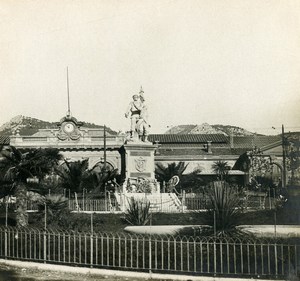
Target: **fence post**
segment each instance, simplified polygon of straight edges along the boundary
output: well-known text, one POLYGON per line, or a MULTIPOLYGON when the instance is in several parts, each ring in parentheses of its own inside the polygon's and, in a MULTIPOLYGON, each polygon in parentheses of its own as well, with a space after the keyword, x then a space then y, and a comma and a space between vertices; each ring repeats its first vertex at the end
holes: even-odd
POLYGON ((106 184, 105 186, 105 198, 104 196, 105 203, 104 201, 105 207, 105 211, 107 211, 107 195, 106 184))
POLYGON ((84 212, 85 210, 85 199, 84 192, 85 194, 85 190, 83 187, 83 196, 82 201, 83 199, 82 208, 84 212))
POLYGON ((8 219, 8 201, 7 201, 8 199, 6 198, 6 203, 5 210, 6 208, 5 219, 5 259, 7 259, 7 249, 8 245, 7 240, 7 235, 8 219))
POLYGON ((182 205, 181 203, 182 207, 182 212, 184 212, 185 201, 187 200, 185 200, 186 194, 185 190, 183 190, 182 195, 182 205))
POLYGON ((5 259, 7 259, 7 253, 8 252, 7 249, 8 251, 7 247, 8 249, 7 237, 8 239, 7 234, 7 225, 5 228, 5 259))
POLYGON ((91 247, 90 254, 90 267, 93 267, 93 213, 91 213, 91 228, 90 243, 90 249, 91 247))

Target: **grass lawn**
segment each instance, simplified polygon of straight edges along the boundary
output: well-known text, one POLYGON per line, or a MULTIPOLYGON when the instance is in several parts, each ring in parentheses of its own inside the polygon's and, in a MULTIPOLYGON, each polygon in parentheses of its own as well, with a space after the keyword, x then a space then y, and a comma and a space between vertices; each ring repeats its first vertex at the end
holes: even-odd
MULTIPOLYGON (((194 212, 192 213, 154 213, 150 222, 151 225, 201 225, 206 223, 202 212, 194 212)), ((131 225, 124 220, 124 214, 93 214, 93 230, 99 232, 123 232, 125 227, 131 225)), ((66 219, 60 223, 59 228, 63 228, 71 230, 87 231, 91 230, 91 214, 75 213, 70 213, 66 219)), ((273 225, 275 220, 274 210, 262 210, 260 211, 253 211, 245 213, 242 216, 240 224, 255 225, 273 225)), ((281 209, 276 214, 276 224, 297 224, 297 220, 293 219, 293 216, 289 210, 281 209)), ((31 226, 36 226, 43 227, 43 220, 37 220, 34 214, 31 214, 29 221, 31 226)))

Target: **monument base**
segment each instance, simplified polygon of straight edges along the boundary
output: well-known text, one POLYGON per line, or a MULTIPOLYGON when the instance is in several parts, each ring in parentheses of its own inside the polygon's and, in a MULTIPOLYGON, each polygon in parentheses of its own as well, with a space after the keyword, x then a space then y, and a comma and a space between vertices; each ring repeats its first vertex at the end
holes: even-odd
POLYGON ((126 179, 123 188, 123 193, 131 193, 129 192, 138 193, 160 193, 159 185, 155 178, 155 174, 154 153, 158 146, 151 143, 143 142, 128 142, 121 147, 120 150, 122 162, 122 169, 121 173, 126 179))

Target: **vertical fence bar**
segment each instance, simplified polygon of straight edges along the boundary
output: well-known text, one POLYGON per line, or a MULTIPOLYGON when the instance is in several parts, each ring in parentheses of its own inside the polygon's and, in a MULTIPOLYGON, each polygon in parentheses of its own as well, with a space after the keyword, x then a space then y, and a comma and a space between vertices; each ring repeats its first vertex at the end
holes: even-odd
POLYGON ((251 271, 250 264, 250 249, 249 242, 247 242, 247 272, 249 275, 251 271))
POLYGON ((89 263, 87 261, 87 253, 88 249, 87 245, 88 247, 87 242, 87 235, 85 232, 84 237, 84 246, 85 250, 84 255, 84 264, 85 264, 89 263))
POLYGON ((270 245, 268 241, 267 248, 267 252, 268 266, 268 274, 271 274, 271 270, 270 257, 270 245))
POLYGON ((68 233, 68 261, 70 264, 71 260, 71 235, 72 234, 68 233))
POLYGON ((217 272, 217 254, 216 243, 216 239, 214 238, 213 246, 214 252, 213 251, 214 259, 214 276, 217 272))
POLYGON ((145 239, 143 236, 142 243, 142 255, 143 267, 141 268, 145 269, 145 239))
POLYGON ((194 272, 198 271, 197 270, 197 266, 196 251, 196 244, 197 246, 195 239, 192 241, 194 241, 193 246, 193 250, 194 264, 194 272))
POLYGON ((244 273, 244 269, 243 262, 244 262, 243 259, 243 245, 241 241, 240 243, 240 252, 241 266, 241 273, 243 274, 244 273))
POLYGON ((187 270, 189 273, 190 269, 190 262, 189 255, 190 257, 189 252, 189 241, 188 239, 186 244, 187 250, 187 270))
POLYGON ((299 246, 297 248, 297 245, 294 245, 295 253, 295 276, 298 276, 299 265, 298 262, 298 257, 299 253, 298 255, 298 250, 297 250, 299 246))
POLYGON ((223 241, 221 240, 219 245, 220 249, 220 264, 221 270, 220 271, 222 275, 224 271, 223 270, 223 241))
POLYGON ((261 273, 263 276, 264 272, 264 263, 263 248, 264 244, 261 244, 261 266, 262 270, 261 273))
POLYGON ((58 260, 60 263, 61 259, 61 250, 60 252, 61 248, 61 234, 62 233, 58 232, 58 260))
POLYGON ((161 264, 161 269, 164 269, 164 246, 163 248, 164 244, 164 241, 162 237, 161 240, 161 262, 162 266, 161 264))
POLYGON ((104 263, 104 240, 103 242, 104 238, 103 240, 103 234, 101 234, 101 265, 105 264, 104 263))
POLYGON ((90 264, 92 268, 93 266, 93 262, 94 264, 93 257, 93 253, 94 255, 93 250, 93 231, 90 235, 90 264))
POLYGON ((236 244, 234 240, 233 244, 233 248, 234 260, 234 274, 238 273, 237 272, 236 267, 236 244))
POLYGON ((125 236, 124 241, 124 248, 125 246, 124 255, 124 266, 127 267, 127 236, 125 236))
POLYGON ((112 259, 112 263, 113 261, 112 266, 115 267, 115 237, 113 234, 112 241, 112 248, 113 246, 112 253, 112 258, 113 260, 112 259))
POLYGON ((155 247, 154 245, 155 249, 155 255, 154 253, 155 260, 155 269, 157 269, 158 259, 157 261, 158 255, 158 251, 157 242, 157 238, 155 238, 155 247))
POLYGON ((43 246, 43 252, 44 256, 43 254, 44 262, 45 263, 46 263, 47 255, 47 245, 46 236, 47 238, 46 234, 46 230, 44 230, 44 239, 43 243, 44 241, 43 246))
POLYGON ((110 260, 109 256, 110 252, 109 247, 109 235, 106 236, 107 242, 106 240, 107 244, 106 242, 107 250, 107 261, 106 265, 109 265, 110 264, 110 260))
POLYGON ((137 236, 136 241, 136 262, 137 260, 136 264, 136 268, 140 267, 139 266, 139 239, 137 236))
MULTIPOLYGON (((133 238, 134 237, 130 236, 130 266, 132 269, 133 265, 133 238)), ((127 240, 125 236, 125 267, 127 267, 127 240)))
POLYGON ((206 247, 207 245, 207 273, 210 273, 210 250, 209 252, 210 245, 208 241, 206 247))
POLYGON ((202 239, 200 242, 200 262, 201 260, 200 267, 200 271, 202 274, 203 270, 203 252, 202 239))
POLYGON ((275 241, 274 248, 274 255, 275 269, 275 275, 277 279, 278 273, 278 267, 277 252, 277 245, 275 241))
POLYGON ((4 247, 5 259, 7 259, 8 253, 8 235, 7 231, 8 233, 7 229, 7 225, 5 228, 5 238, 4 247))
POLYGON ((153 269, 152 268, 152 247, 151 243, 152 245, 151 236, 150 234, 149 239, 149 250, 148 248, 149 256, 149 270, 153 269))
POLYGON ((122 244, 121 238, 122 237, 118 236, 118 266, 121 267, 121 242, 122 244))
POLYGON ((169 237, 167 242, 168 250, 168 270, 170 270, 170 241, 169 237))

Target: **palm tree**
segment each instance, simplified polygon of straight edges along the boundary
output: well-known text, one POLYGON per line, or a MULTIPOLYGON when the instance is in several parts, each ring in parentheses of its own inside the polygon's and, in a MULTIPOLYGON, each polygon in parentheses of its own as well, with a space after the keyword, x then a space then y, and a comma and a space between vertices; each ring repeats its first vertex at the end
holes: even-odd
POLYGON ((165 166, 161 163, 157 163, 155 169, 155 173, 156 179, 160 182, 168 182, 172 177, 176 175, 180 177, 186 169, 187 167, 184 162, 180 162, 178 163, 172 162, 174 163, 170 163, 166 166, 165 166))
POLYGON ((95 165, 89 172, 89 177, 86 178, 84 182, 86 188, 92 191, 93 194, 98 193, 98 194, 104 191, 105 191, 105 187, 107 183, 111 182, 114 186, 116 183, 116 179, 118 176, 118 169, 113 169, 109 166, 102 166, 95 165))
POLYGON ((13 146, 8 146, 4 147, 1 147, 0 169, 3 175, 3 180, 12 184, 12 192, 16 197, 16 216, 17 226, 28 226, 28 220, 26 196, 29 188, 29 179, 36 178, 36 181, 42 180, 45 176, 53 170, 53 167, 57 165, 62 156, 57 149, 36 149, 23 153, 13 146))
POLYGON ((56 168, 56 172, 59 176, 61 181, 61 186, 66 189, 70 190, 70 192, 72 192, 77 193, 82 192, 83 186, 84 181, 89 177, 88 163, 88 159, 74 161, 70 162, 65 159, 63 164, 56 168))
POLYGON ((155 169, 155 176, 158 181, 162 183, 166 183, 166 186, 168 190, 168 192, 172 192, 174 187, 170 181, 173 176, 178 176, 180 179, 186 169, 188 164, 187 165, 183 162, 175 163, 174 161, 173 163, 169 163, 166 167, 161 163, 157 163, 155 169))
POLYGON ((217 174, 219 179, 222 181, 223 181, 228 174, 229 169, 230 171, 230 165, 229 167, 228 162, 224 161, 217 161, 213 163, 212 167, 213 171, 217 174))

